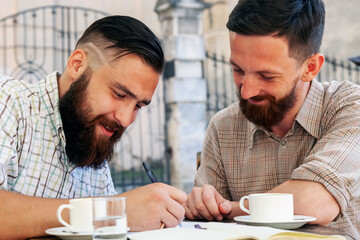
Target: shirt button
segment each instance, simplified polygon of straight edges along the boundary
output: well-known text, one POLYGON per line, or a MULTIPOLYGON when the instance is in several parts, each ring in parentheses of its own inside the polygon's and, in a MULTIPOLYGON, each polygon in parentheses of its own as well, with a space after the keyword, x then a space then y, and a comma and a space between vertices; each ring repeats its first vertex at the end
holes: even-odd
POLYGON ((282 140, 281 143, 282 146, 285 146, 286 144, 286 140, 282 140))

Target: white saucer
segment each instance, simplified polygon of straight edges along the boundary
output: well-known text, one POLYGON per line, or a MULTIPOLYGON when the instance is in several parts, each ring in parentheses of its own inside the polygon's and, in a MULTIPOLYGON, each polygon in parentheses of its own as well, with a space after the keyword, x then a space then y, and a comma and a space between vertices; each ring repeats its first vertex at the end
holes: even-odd
MULTIPOLYGON (((58 228, 54 228, 48 229, 45 231, 47 234, 56 236, 64 240, 92 240, 92 236, 93 232, 76 232, 68 231, 70 230, 66 227, 56 227, 58 228)), ((131 228, 128 228, 128 232, 130 229, 131 228)))
POLYGON ((59 227, 55 228, 47 229, 45 232, 50 235, 54 235, 64 240, 92 240, 92 232, 82 232, 76 233, 78 232, 72 232, 66 227, 59 227))
POLYGON ((283 222, 267 222, 251 220, 249 215, 245 215, 247 216, 238 216, 234 218, 235 221, 242 222, 250 225, 261 226, 267 226, 282 229, 295 229, 300 227, 309 222, 314 221, 317 219, 314 217, 298 215, 294 215, 294 217, 293 221, 283 222))

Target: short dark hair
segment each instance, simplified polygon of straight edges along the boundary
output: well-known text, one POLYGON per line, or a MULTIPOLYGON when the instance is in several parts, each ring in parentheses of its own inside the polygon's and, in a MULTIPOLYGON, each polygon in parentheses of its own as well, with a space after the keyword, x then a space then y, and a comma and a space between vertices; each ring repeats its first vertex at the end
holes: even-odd
POLYGON ((229 30, 239 34, 248 35, 256 35, 263 36, 273 34, 278 37, 285 36, 289 43, 289 55, 302 63, 305 60, 312 55, 319 52, 324 29, 325 17, 325 8, 322 0, 239 0, 229 17, 227 24, 229 30))
POLYGON ((134 18, 126 16, 113 15, 115 16, 108 16, 100 19, 91 24, 85 31, 76 44, 76 48, 87 43, 92 43, 102 50, 115 49, 113 61, 128 54, 135 54, 152 67, 156 72, 161 73, 164 67, 164 54, 159 40, 151 30, 142 22, 134 18))

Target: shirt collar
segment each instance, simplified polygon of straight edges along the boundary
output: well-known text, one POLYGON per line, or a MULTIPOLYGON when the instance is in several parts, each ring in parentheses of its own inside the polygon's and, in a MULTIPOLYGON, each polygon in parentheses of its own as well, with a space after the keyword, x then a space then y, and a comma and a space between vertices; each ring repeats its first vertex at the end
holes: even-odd
POLYGON ((249 135, 248 133, 249 138, 248 139, 248 143, 249 149, 251 149, 253 145, 254 137, 256 131, 259 130, 259 126, 256 125, 248 120, 247 121, 248 125, 249 124, 248 130, 249 128, 249 135))
POLYGON ((247 120, 247 121, 249 125, 249 137, 248 144, 249 148, 252 148, 254 139, 256 133, 261 134, 261 132, 265 134, 269 137, 275 138, 275 139, 277 138, 274 133, 273 133, 269 130, 264 127, 257 125, 247 120))
POLYGON ((319 138, 321 129, 320 128, 320 124, 322 116, 322 109, 324 94, 324 88, 316 79, 312 80, 310 89, 301 108, 300 109, 295 119, 305 130, 315 138, 319 138))
MULTIPOLYGON (((57 141, 57 145, 61 140, 65 146, 65 137, 63 130, 63 126, 60 113, 59 106, 59 99, 58 78, 62 75, 58 72, 54 72, 49 75, 45 77, 44 81, 45 87, 43 95, 42 93, 43 99, 43 103, 48 113, 50 120, 53 125, 53 129, 54 131, 53 135, 58 137, 57 141)), ((42 90, 41 88, 40 91, 42 90)))

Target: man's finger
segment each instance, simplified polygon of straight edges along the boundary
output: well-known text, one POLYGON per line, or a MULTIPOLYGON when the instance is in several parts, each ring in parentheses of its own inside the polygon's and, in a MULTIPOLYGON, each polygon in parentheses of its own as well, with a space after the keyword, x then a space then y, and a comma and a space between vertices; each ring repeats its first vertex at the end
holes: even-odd
POLYGON ((179 189, 176 188, 169 185, 163 184, 168 192, 171 198, 178 202, 179 204, 184 205, 186 202, 187 198, 187 194, 179 189))
MULTIPOLYGON (((194 195, 194 201, 195 207, 198 213, 199 214, 204 218, 208 220, 213 220, 214 218, 210 212, 209 213, 208 207, 206 202, 204 202, 204 193, 205 189, 206 188, 202 187, 202 191, 198 194, 194 195)), ((207 202, 208 202, 212 201, 209 199, 212 198, 211 196, 207 195, 207 202)))
POLYGON ((192 213, 187 204, 186 203, 184 207, 185 209, 185 214, 186 218, 193 220, 195 219, 195 217, 192 213))
POLYGON ((215 189, 211 187, 204 187, 203 192, 203 197, 202 195, 203 201, 208 211, 212 217, 213 219, 222 220, 223 217, 219 209, 219 206, 217 201, 216 200, 217 195, 219 195, 215 189))
POLYGON ((196 208, 195 203, 194 196, 198 194, 201 194, 202 189, 197 187, 192 190, 192 191, 188 196, 186 206, 189 210, 189 211, 193 217, 193 219, 197 218, 199 219, 203 219, 203 218, 198 212, 196 208))
POLYGON ((170 212, 166 211, 164 211, 161 216, 161 223, 162 221, 165 225, 165 227, 174 227, 178 225, 179 224, 179 220, 175 217, 170 212))
POLYGON ((185 211, 184 206, 179 203, 180 202, 175 201, 171 198, 169 198, 169 199, 166 203, 166 210, 178 220, 178 222, 182 221, 185 215, 185 211))
POLYGON ((225 201, 219 204, 219 209, 223 216, 225 216, 229 215, 232 211, 232 206, 230 202, 231 201, 226 200, 225 201))

